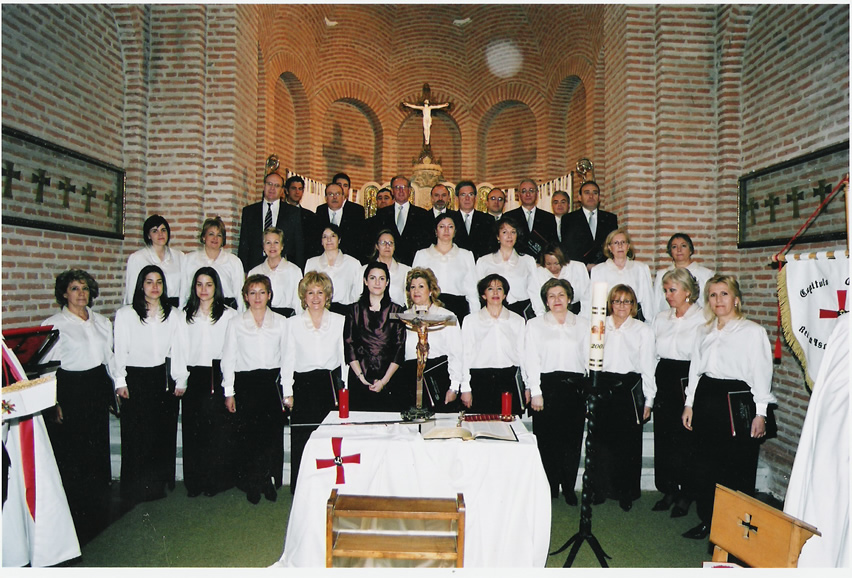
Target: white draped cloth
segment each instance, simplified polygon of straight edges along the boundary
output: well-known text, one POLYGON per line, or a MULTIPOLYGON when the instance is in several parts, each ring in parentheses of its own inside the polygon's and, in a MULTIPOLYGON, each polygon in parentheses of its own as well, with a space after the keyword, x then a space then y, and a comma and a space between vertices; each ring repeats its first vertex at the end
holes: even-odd
POLYGON ((805 418, 785 500, 784 512, 816 527, 823 536, 812 536, 804 545, 798 561, 798 567, 850 567, 850 391, 850 314, 840 316, 829 340, 829 346, 822 360, 805 418))

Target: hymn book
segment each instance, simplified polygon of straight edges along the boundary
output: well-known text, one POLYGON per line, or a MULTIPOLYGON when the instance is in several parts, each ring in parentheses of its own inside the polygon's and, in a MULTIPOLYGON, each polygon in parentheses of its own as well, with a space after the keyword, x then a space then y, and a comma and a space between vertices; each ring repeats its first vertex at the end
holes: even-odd
POLYGON ((493 421, 463 421, 461 426, 456 418, 438 419, 421 424, 420 431, 425 440, 436 439, 455 439, 470 440, 485 439, 518 442, 517 436, 509 423, 497 420, 493 421))

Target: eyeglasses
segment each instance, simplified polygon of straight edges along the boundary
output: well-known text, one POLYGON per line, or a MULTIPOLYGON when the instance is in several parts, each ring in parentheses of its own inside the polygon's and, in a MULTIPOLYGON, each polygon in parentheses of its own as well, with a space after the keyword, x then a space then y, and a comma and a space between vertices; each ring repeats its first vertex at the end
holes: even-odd
POLYGON ((476 195, 476 193, 459 193, 458 196, 461 197, 475 197, 476 195))
POLYGON ((343 193, 331 192, 327 193, 326 192, 326 197, 338 197, 343 196, 343 193))
POLYGON ((386 247, 390 247, 394 246, 395 243, 392 241, 379 241, 378 244, 379 246, 386 247))
POLYGON ((493 201, 504 201, 504 199, 503 197, 491 196, 493 197, 489 197, 488 200, 493 201))
POLYGON ((409 186, 405 185, 399 185, 391 187, 394 190, 405 190, 409 188, 409 186))
POLYGON ((275 183, 270 182, 266 182, 265 185, 265 186, 269 186, 273 188, 279 189, 283 187, 283 185, 275 183))
POLYGON ((626 306, 631 306, 635 303, 634 302, 633 300, 613 300, 611 305, 626 306))

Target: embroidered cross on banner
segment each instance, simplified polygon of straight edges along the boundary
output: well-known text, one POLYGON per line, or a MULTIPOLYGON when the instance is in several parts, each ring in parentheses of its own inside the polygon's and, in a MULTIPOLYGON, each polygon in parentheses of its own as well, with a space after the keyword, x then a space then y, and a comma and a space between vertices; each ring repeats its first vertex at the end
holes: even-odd
POLYGON ((331 438, 334 457, 333 459, 316 459, 316 465, 317 469, 325 468, 337 466, 337 473, 336 484, 345 484, 344 473, 344 469, 343 464, 348 463, 360 463, 360 454, 355 454, 347 456, 341 456, 342 438, 338 437, 331 438))
POLYGON ((844 308, 846 304, 846 297, 847 293, 846 290, 837 290, 837 294, 838 308, 836 311, 832 310, 820 309, 819 318, 836 318, 842 315, 846 312, 844 308))

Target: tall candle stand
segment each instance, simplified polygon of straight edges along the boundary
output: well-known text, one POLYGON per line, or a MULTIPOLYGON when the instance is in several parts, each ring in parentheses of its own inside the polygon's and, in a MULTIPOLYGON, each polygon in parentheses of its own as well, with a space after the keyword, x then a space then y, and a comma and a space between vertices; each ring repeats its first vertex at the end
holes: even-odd
POLYGON ((585 462, 580 511, 580 524, 578 532, 568 539, 564 545, 548 555, 556 555, 571 547, 570 553, 563 566, 566 568, 571 566, 583 542, 588 542, 602 567, 609 567, 605 559, 612 559, 605 552, 592 532, 592 505, 594 492, 595 446, 594 440, 597 404, 611 389, 614 383, 606 382, 601 374, 603 366, 603 350, 605 339, 605 329, 607 290, 607 283, 595 283, 592 289, 590 353, 589 362, 589 376, 586 380, 583 394, 586 399, 587 433, 585 444, 585 462))

